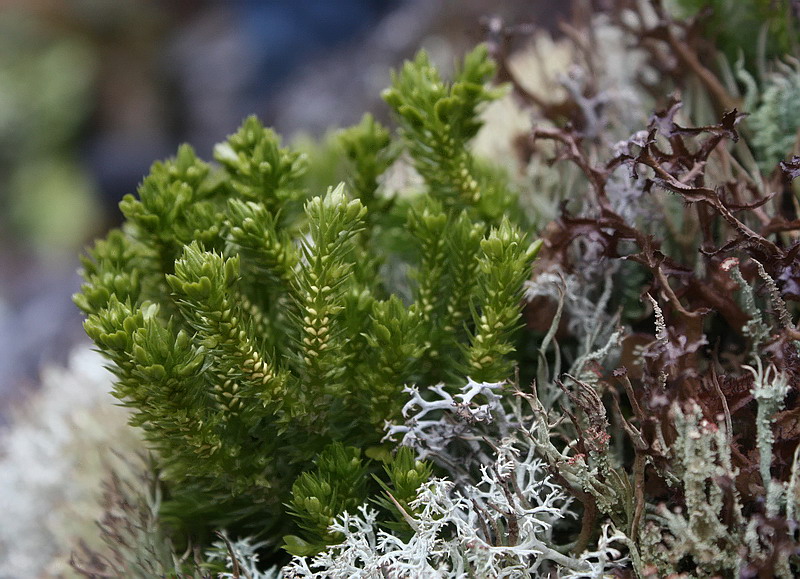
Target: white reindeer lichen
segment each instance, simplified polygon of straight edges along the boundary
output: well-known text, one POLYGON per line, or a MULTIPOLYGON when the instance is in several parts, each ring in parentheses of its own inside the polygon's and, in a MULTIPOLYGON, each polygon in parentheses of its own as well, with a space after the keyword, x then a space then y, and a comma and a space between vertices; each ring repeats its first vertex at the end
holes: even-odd
POLYGON ((532 449, 521 461, 509 440, 498 449, 495 465, 482 468, 482 478, 475 486, 457 488, 452 481, 435 479, 419 488, 417 499, 410 504, 420 513, 412 518, 413 536, 407 541, 377 527, 377 513, 366 506, 361 507, 356 515, 344 514, 331 528, 345 536, 344 542, 312 558, 296 558, 284 571, 285 577, 319 579, 402 577, 406 579, 480 577, 504 578, 542 577, 553 571, 563 578, 600 577, 608 568, 626 562, 618 546, 627 537, 605 526, 596 550, 575 556, 567 555, 556 549, 553 531, 560 520, 576 515, 570 508, 571 500, 546 472, 542 461, 533 457, 532 449))

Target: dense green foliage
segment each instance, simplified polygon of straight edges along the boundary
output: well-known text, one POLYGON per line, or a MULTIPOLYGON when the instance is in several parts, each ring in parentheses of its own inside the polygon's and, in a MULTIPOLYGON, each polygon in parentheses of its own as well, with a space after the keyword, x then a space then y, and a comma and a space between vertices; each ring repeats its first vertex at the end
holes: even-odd
POLYGON ((732 60, 745 56, 752 64, 760 56, 779 56, 790 52, 798 40, 798 31, 793 13, 797 9, 790 0, 674 0, 678 13, 685 17, 691 16, 700 18, 705 33, 714 42, 714 46, 722 51, 732 60))
POLYGON ((273 543, 288 530, 287 547, 293 554, 312 554, 336 539, 327 531, 335 516, 392 487, 405 502, 431 472, 403 455, 394 462, 391 446, 382 443, 384 421, 400 419, 405 384, 455 383, 467 375, 494 382, 511 376, 522 286, 537 249, 503 213, 514 197, 495 174, 491 188, 477 187, 488 180, 467 147, 480 125, 478 110, 497 94, 483 87, 494 71, 483 46, 468 56, 452 84, 443 82, 422 53, 397 76, 386 98, 397 112, 402 136, 397 140, 369 116, 339 137, 350 172, 350 185, 309 192, 302 181, 307 160, 299 153, 282 147, 276 134, 251 117, 215 151, 216 166, 200 161, 189 146, 183 146, 174 159, 155 164, 135 195, 126 196, 120 205, 127 223, 96 244, 84 262, 85 285, 74 300, 88 316, 84 326, 118 377, 114 394, 133 410, 132 423, 142 428, 156 456, 170 495, 162 511, 169 520, 188 529, 246 528, 273 543), (425 181, 422 189, 403 196, 386 195, 380 180, 404 148, 425 181), (396 283, 409 266, 413 282, 396 283), (385 463, 389 481, 381 482, 381 463, 385 463))

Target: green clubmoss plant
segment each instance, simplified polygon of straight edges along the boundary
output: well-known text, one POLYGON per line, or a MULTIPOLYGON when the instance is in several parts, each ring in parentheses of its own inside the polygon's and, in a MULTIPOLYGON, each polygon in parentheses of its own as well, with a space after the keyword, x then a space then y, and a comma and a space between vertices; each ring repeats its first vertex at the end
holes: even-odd
POLYGON ((399 524, 418 486, 431 476, 430 467, 402 453, 392 458, 392 445, 382 441, 384 422, 400 419, 405 385, 462 384, 467 376, 499 382, 512 374, 523 284, 538 249, 504 213, 514 199, 503 179, 484 168, 467 147, 481 125, 478 112, 498 91, 485 87, 494 69, 484 46, 470 53, 452 83, 442 81, 423 53, 396 75, 386 97, 401 125, 398 139, 369 116, 339 137, 350 183, 312 192, 304 186, 305 156, 281 145, 279 137, 253 117, 214 150, 215 165, 199 160, 189 145, 180 148, 175 158, 155 164, 137 192, 121 201, 125 224, 95 245, 83 262, 84 286, 74 300, 87 316, 85 327, 117 378, 113 394, 133 411, 131 422, 143 429, 166 485, 162 519, 202 544, 214 529, 245 530, 273 549, 281 543, 295 555, 310 555, 343 538, 329 529, 335 518, 374 497, 399 524), (382 187, 382 177, 405 149, 424 180, 424 189, 403 197, 388 197, 382 187), (399 271, 411 270, 410 297, 393 285, 399 271))

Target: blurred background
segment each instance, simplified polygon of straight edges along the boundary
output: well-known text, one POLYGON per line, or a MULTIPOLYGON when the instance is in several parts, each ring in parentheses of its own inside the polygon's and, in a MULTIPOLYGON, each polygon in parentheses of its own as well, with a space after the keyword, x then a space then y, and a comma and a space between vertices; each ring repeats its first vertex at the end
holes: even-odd
POLYGON ((72 346, 83 340, 80 315, 69 298, 80 287, 78 254, 95 238, 119 222, 118 202, 124 194, 133 193, 153 161, 172 155, 180 142, 190 142, 204 159, 210 158, 212 145, 234 131, 245 116, 254 112, 290 140, 299 133, 317 138, 330 129, 356 123, 367 110, 388 122, 379 92, 388 85, 390 70, 424 46, 436 62, 446 68, 457 56, 483 38, 482 17, 496 15, 516 24, 527 23, 554 29, 559 18, 566 16, 568 4, 542 0, 237 0, 211 2, 196 0, 0 0, 0 426, 6 421, 8 405, 35 389, 43 363, 61 363, 72 346))

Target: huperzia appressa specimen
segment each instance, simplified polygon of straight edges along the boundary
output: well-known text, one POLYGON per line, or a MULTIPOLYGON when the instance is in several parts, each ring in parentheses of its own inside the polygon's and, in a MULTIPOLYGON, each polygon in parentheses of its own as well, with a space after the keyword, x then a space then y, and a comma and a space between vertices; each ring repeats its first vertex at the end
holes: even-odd
POLYGON ((469 55, 451 83, 443 81, 422 54, 396 77, 386 99, 396 110, 402 134, 397 138, 370 117, 340 135, 339 143, 351 170, 350 184, 334 185, 326 191, 308 191, 303 181, 307 158, 282 145, 277 135, 253 117, 214 150, 215 165, 199 160, 189 146, 182 146, 175 158, 155 164, 137 192, 121 201, 125 224, 97 243, 84 260, 85 285, 74 300, 87 315, 85 327, 117 377, 114 394, 133 410, 132 423, 143 428, 168 491, 161 516, 202 543, 208 530, 227 528, 261 535, 274 548, 286 531, 285 546, 296 555, 313 553, 338 539, 326 529, 341 512, 353 509, 380 490, 371 474, 393 469, 392 446, 382 442, 384 422, 401 418, 404 385, 456 384, 467 376, 498 381, 511 376, 523 283, 538 248, 503 213, 514 197, 502 179, 489 180, 467 146, 481 124, 477 113, 497 92, 485 87, 494 69, 483 46, 469 55), (405 147, 425 186, 411 194, 393 197, 384 193, 380 179, 405 147), (411 268, 410 296, 402 297, 392 281, 411 268))

